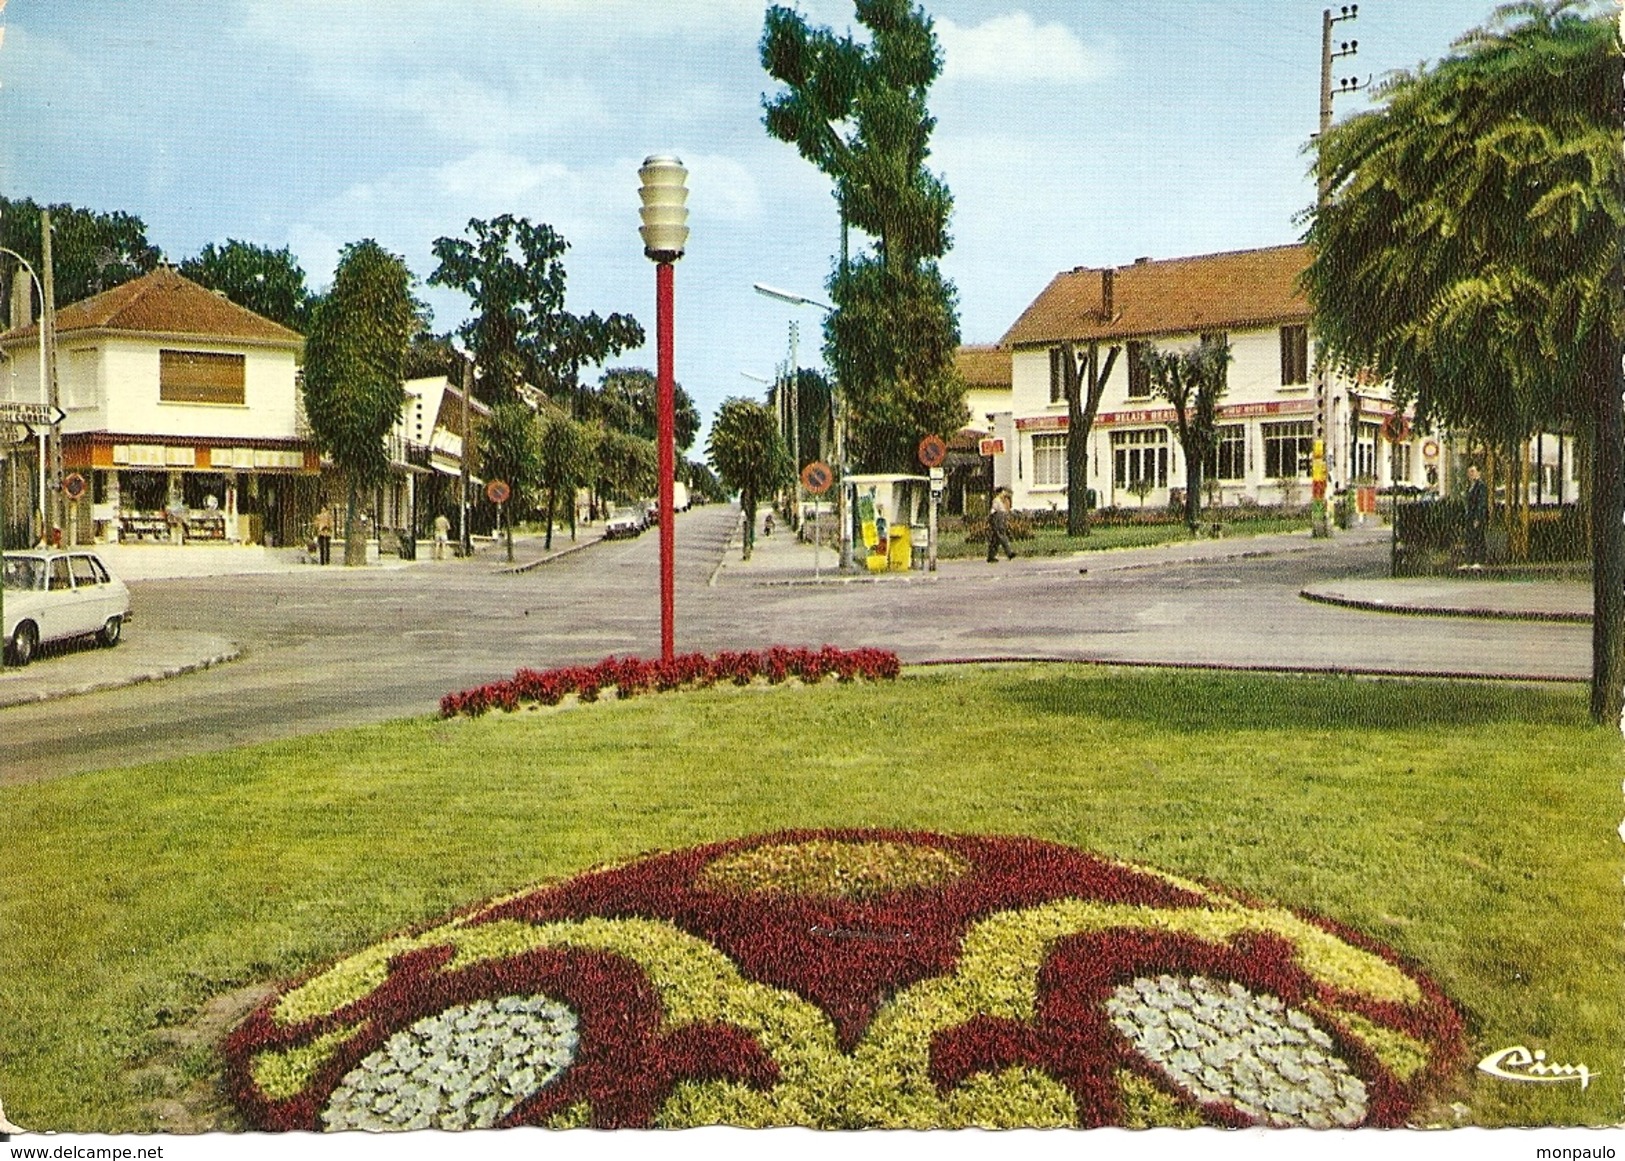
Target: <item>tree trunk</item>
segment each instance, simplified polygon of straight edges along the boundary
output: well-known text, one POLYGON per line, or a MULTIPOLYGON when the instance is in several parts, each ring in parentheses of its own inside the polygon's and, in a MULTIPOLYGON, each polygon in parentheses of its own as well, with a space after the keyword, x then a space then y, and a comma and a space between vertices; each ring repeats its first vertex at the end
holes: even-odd
POLYGON ((756 511, 756 500, 753 494, 749 492, 741 492, 741 502, 744 515, 744 526, 742 560, 749 560, 752 554, 754 542, 754 534, 756 511))
MULTIPOLYGON (((544 517, 546 528, 544 536, 544 551, 551 551, 553 534, 554 517, 556 510, 556 498, 557 490, 556 486, 551 486, 548 490, 547 506, 544 517)), ((573 524, 573 511, 572 513, 572 526, 573 524)))
POLYGON ((344 562, 345 566, 364 566, 366 562, 367 536, 359 518, 357 488, 353 479, 347 480, 347 511, 344 562))
MULTIPOLYGON (((1625 407, 1622 403, 1621 349, 1606 325, 1599 325, 1588 342, 1587 360, 1594 413, 1591 470, 1591 537, 1593 560, 1593 667, 1590 703, 1591 716, 1597 724, 1619 725, 1625 698, 1625 559, 1621 554, 1625 544, 1625 466, 1622 462, 1622 445, 1625 441, 1625 407)), ((1620 259, 1616 256, 1614 277, 1620 276, 1620 259)))
POLYGON ((1186 485, 1185 506, 1186 521, 1190 531, 1195 532, 1200 524, 1200 493, 1202 478, 1202 457, 1184 452, 1186 485))

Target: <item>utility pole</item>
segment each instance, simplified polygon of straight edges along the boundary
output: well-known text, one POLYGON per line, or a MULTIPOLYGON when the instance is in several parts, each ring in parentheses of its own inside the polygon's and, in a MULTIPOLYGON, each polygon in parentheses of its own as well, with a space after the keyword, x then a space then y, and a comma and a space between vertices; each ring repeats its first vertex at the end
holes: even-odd
POLYGON ((462 362, 462 398, 460 468, 459 540, 462 555, 465 560, 471 556, 471 546, 469 522, 469 491, 471 443, 471 425, 470 418, 472 394, 474 383, 474 359, 471 353, 462 362))
MULTIPOLYGON (((39 335, 45 354, 46 383, 44 388, 53 416, 61 414, 56 352, 52 230, 49 211, 42 210, 40 215, 42 239, 42 314, 39 335)), ((48 544, 54 543, 56 530, 63 528, 61 488, 64 475, 61 427, 60 422, 53 422, 48 433, 48 456, 50 463, 49 491, 42 499, 43 532, 48 544)))
MULTIPOLYGON (((1312 483, 1312 535, 1317 538, 1329 537, 1328 501, 1329 477, 1328 450, 1331 446, 1332 423, 1331 408, 1331 373, 1328 359, 1317 335, 1317 353, 1315 429, 1311 467, 1312 483)), ((1334 51, 1332 35, 1334 25, 1357 18, 1358 4, 1342 6, 1336 16, 1331 9, 1323 10, 1320 101, 1317 142, 1322 146, 1332 122, 1334 96, 1340 92, 1353 92, 1365 87, 1351 78, 1342 80, 1335 90, 1332 73, 1335 59, 1356 55, 1358 40, 1343 41, 1334 51)), ((1323 212, 1329 203, 1330 183, 1323 163, 1318 168, 1317 207, 1323 212)))
POLYGON ((802 511, 800 474, 801 464, 799 437, 799 369, 798 354, 799 322, 793 318, 789 324, 790 370, 789 387, 790 440, 792 465, 796 477, 792 485, 794 502, 790 525, 791 529, 799 531, 802 511))

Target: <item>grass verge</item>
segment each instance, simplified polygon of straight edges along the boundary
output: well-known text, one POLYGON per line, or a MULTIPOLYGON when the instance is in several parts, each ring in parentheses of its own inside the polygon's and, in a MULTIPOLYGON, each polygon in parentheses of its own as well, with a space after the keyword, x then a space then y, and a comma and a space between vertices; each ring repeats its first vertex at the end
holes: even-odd
MULTIPOLYGON (((1023 665, 910 671, 892 685, 726 688, 472 721, 415 720, 0 791, 9 836, 0 850, 0 1090, 12 1119, 32 1128, 120 1132, 170 1126, 178 1085, 206 1092, 219 1065, 206 1041, 175 1058, 173 1029, 224 992, 290 976, 467 902, 636 853, 787 827, 878 826, 1035 835, 1205 879, 1337 919, 1417 960, 1464 1009, 1477 1055, 1520 1043, 1594 1071, 1591 1085, 1518 1085, 1467 1072, 1458 1094, 1476 1124, 1614 1123, 1620 1106, 1622 942, 1618 919, 1618 736, 1586 727, 1582 689, 1459 683, 1374 681, 1023 665)), ((199 1124, 232 1126, 216 1107, 199 1124)))

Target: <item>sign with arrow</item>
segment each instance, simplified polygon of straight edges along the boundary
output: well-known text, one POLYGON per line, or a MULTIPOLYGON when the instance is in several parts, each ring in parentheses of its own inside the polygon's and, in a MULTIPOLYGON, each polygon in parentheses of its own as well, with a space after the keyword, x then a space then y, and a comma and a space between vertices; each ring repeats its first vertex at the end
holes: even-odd
POLYGON ((27 423, 17 423, 0 420, 0 446, 19 444, 23 443, 33 436, 33 430, 27 423))
POLYGON ((59 424, 66 418, 66 414, 61 408, 41 403, 19 402, 0 402, 0 423, 8 422, 47 426, 53 426, 59 424))

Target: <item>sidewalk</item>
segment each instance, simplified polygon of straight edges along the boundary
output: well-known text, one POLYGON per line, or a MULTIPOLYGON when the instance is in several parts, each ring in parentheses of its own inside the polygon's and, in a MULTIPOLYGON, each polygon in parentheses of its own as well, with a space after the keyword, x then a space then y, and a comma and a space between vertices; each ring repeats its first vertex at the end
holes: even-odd
POLYGON ((1300 594, 1308 600, 1375 612, 1588 624, 1592 621, 1592 591, 1589 583, 1559 580, 1486 580, 1466 573, 1458 577, 1353 579, 1325 582, 1307 587, 1300 594))
MULTIPOLYGON (((433 544, 419 542, 420 559, 406 562, 390 555, 366 567, 346 568, 337 562, 343 546, 335 544, 335 563, 324 568, 307 562, 304 549, 267 549, 257 546, 97 545, 94 549, 116 575, 129 582, 275 573, 307 575, 315 583, 337 583, 386 571, 475 567, 493 574, 523 573, 599 542, 601 527, 581 528, 573 545, 567 532, 555 532, 552 550, 545 549, 543 535, 515 536, 515 563, 507 563, 505 542, 476 537, 473 558, 468 564, 449 556, 443 562, 430 560, 433 544)), ((235 660, 242 654, 240 644, 211 634, 175 631, 143 632, 138 601, 134 617, 120 644, 111 650, 80 642, 48 647, 44 655, 25 668, 0 666, 0 708, 167 679, 235 660)))
MULTIPOLYGON (((937 573, 920 570, 880 573, 839 573, 837 553, 828 547, 818 550, 819 575, 815 576, 814 550, 781 525, 771 536, 757 535, 751 560, 742 562, 742 522, 731 537, 711 584, 787 585, 876 583, 880 584, 935 583, 942 581, 987 579, 1005 572, 1023 575, 1105 573, 1200 561, 1256 558, 1316 550, 1324 541, 1315 541, 1307 532, 1183 540, 1148 547, 1107 549, 1054 556, 1021 556, 1018 543, 1016 560, 988 563, 979 557, 939 561, 937 573)), ((1342 542, 1387 541, 1389 529, 1374 525, 1337 533, 1342 542)))

